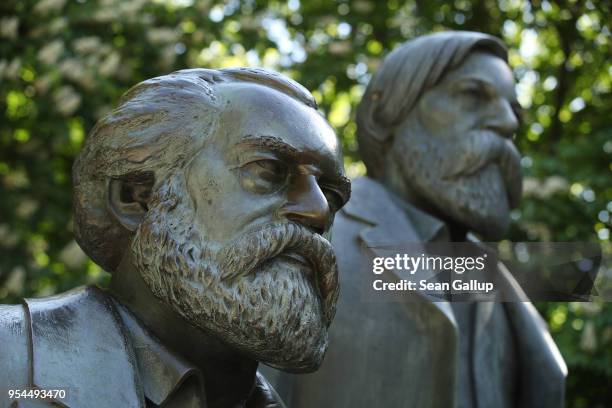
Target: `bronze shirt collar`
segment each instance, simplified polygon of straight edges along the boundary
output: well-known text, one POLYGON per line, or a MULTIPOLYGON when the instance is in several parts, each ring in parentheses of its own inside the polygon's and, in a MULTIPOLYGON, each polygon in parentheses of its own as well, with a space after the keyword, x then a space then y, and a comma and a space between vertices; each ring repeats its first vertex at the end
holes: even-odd
POLYGON ((138 367, 138 371, 145 397, 157 406, 162 406, 173 394, 179 390, 186 380, 195 377, 198 384, 199 398, 205 402, 204 380, 201 371, 196 367, 190 364, 186 360, 170 351, 153 335, 122 305, 118 301, 114 300, 132 344, 138 367))

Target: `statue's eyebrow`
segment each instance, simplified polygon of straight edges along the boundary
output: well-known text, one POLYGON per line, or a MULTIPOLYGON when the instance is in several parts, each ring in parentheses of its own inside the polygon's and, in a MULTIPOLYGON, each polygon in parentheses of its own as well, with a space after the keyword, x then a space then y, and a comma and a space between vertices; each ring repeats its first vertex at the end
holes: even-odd
POLYGON ((488 92, 496 92, 494 86, 490 81, 474 76, 468 74, 464 76, 459 76, 455 81, 456 86, 461 86, 467 84, 474 84, 484 89, 488 92))
POLYGON ((235 148, 243 148, 248 147, 263 148, 279 155, 287 159, 297 159, 300 153, 299 150, 279 137, 262 135, 246 135, 235 146, 235 148))

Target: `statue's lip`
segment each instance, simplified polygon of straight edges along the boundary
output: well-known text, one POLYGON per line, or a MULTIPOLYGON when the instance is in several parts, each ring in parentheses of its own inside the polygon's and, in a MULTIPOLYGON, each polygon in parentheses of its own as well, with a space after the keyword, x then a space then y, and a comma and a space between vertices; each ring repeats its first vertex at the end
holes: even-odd
POLYGON ((310 268, 314 268, 312 264, 307 258, 300 254, 296 252, 292 251, 285 251, 278 255, 278 256, 282 258, 289 258, 293 261, 298 263, 303 266, 310 268))

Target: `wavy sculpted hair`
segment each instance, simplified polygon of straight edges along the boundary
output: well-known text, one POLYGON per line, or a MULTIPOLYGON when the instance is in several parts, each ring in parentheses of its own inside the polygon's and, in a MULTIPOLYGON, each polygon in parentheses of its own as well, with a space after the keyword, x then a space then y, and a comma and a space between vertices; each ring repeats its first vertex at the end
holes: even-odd
POLYGON ((182 168, 205 146, 207 141, 218 125, 218 119, 223 108, 222 103, 215 93, 215 84, 238 82, 254 83, 275 89, 313 108, 317 108, 315 100, 308 91, 296 82, 277 73, 259 69, 238 68, 217 70, 207 69, 195 69, 183 70, 144 81, 134 86, 122 96, 118 107, 98 122, 91 131, 73 167, 73 203, 75 218, 74 229, 77 242, 92 260, 111 273, 119 265, 131 237, 109 212, 108 201, 109 182, 113 179, 127 180, 152 186, 154 191, 162 185, 166 177, 173 169, 182 168))
POLYGON ((357 139, 361 156, 371 177, 380 178, 383 172, 385 154, 392 143, 394 130, 411 111, 423 93, 436 85, 447 72, 460 65, 471 52, 478 50, 488 52, 507 61, 507 47, 497 38, 486 34, 466 31, 447 31, 419 37, 404 43, 388 54, 375 74, 371 78, 357 111, 357 139))

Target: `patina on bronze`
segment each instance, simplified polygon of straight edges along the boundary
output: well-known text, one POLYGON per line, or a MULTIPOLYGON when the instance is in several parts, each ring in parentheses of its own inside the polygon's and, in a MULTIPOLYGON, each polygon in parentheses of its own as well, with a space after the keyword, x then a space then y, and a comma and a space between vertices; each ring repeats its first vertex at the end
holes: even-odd
POLYGON ((258 361, 291 372, 311 372, 321 365, 338 294, 336 262, 328 236, 335 212, 348 200, 351 185, 344 176, 340 148, 334 132, 318 112, 311 94, 294 81, 272 72, 249 69, 210 70, 198 69, 181 71, 139 83, 124 95, 117 108, 95 126, 74 166, 75 235, 83 250, 113 276, 109 291, 88 287, 46 299, 28 299, 23 305, 2 307, 0 322, 0 383, 3 388, 63 388, 68 396, 59 402, 70 407, 243 407, 283 407, 275 392, 257 371, 258 361))
MULTIPOLYGON (((518 205, 521 192, 520 156, 512 141, 520 119, 513 75, 507 63, 507 50, 499 39, 474 32, 444 32, 416 38, 396 48, 385 59, 369 83, 357 114, 359 148, 369 175, 354 181, 351 201, 339 212, 333 230, 333 243, 337 254, 342 288, 336 320, 330 332, 330 348, 320 371, 306 376, 275 380, 290 406, 302 408, 318 406, 349 407, 562 407, 566 366, 536 310, 529 302, 497 303, 463 303, 433 302, 413 292, 395 302, 364 300, 363 289, 372 281, 366 274, 372 256, 384 256, 375 249, 412 242, 438 242, 465 241, 470 230, 489 240, 502 237, 509 223, 510 209, 518 205)), ((524 299, 523 292, 502 264, 498 265, 499 279, 512 298, 524 299)), ((397 279, 411 279, 394 270, 397 279)))

